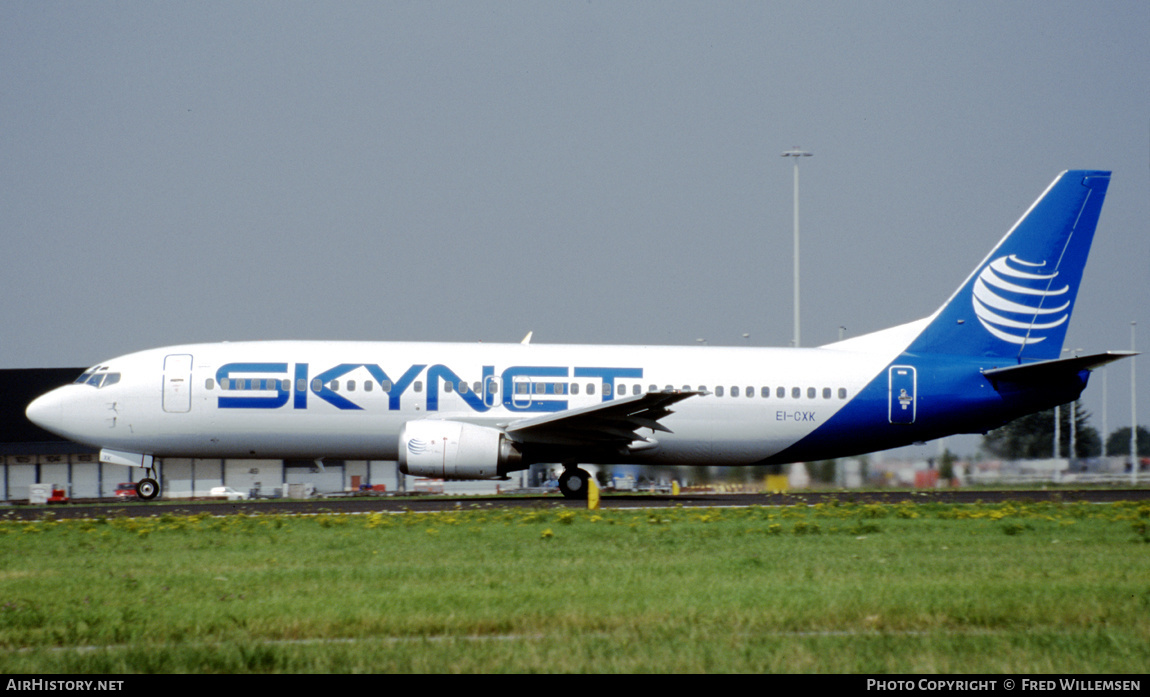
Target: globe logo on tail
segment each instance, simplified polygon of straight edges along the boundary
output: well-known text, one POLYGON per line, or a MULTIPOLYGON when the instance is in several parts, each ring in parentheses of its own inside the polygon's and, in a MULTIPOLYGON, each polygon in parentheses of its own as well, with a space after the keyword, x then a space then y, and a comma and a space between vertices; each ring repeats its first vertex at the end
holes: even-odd
POLYGON ((981 272, 975 282, 972 295, 972 303, 976 316, 987 331, 1001 340, 1022 346, 1037 344, 1047 338, 1046 331, 1064 324, 1069 318, 1071 301, 1064 297, 1070 290, 1069 286, 1054 287, 1058 272, 1040 273, 1046 262, 1036 263, 1024 261, 1013 254, 993 260, 981 272))

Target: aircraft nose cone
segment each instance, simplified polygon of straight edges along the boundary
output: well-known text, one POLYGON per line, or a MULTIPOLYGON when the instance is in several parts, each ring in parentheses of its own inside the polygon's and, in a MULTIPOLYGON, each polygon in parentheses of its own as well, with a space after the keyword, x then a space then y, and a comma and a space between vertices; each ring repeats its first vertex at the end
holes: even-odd
POLYGON ((26 409, 26 417, 33 423, 41 428, 59 435, 62 422, 62 399, 59 390, 53 390, 33 400, 26 409))

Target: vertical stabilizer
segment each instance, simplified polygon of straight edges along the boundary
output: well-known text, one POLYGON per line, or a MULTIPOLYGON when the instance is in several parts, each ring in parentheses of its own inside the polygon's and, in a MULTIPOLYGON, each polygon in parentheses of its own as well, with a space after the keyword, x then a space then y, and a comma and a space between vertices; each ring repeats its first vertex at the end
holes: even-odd
POLYGON ((1015 358, 1019 360, 1059 358, 1110 177, 1107 171, 1074 170, 1062 172, 936 314, 907 350, 913 353, 937 353, 1015 358))

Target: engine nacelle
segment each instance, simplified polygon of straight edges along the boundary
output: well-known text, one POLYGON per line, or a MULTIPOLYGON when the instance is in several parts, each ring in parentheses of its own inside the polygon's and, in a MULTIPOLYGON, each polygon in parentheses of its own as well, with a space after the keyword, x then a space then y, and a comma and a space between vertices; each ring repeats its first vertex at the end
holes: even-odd
POLYGON ((421 420, 407 422, 400 433, 399 448, 399 471, 409 475, 450 479, 490 479, 503 477, 509 472, 524 468, 520 466, 522 456, 517 445, 497 429, 461 422, 445 420, 421 420))

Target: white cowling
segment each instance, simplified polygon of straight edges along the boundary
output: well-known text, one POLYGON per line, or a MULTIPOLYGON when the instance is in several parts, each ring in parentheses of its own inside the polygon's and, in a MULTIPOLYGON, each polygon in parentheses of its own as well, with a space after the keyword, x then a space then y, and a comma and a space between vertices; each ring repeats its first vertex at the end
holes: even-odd
POLYGON ((443 420, 420 420, 407 422, 400 433, 399 450, 400 471, 408 475, 449 479, 488 479, 504 477, 508 472, 520 469, 521 454, 516 445, 497 429, 462 422, 443 420))

